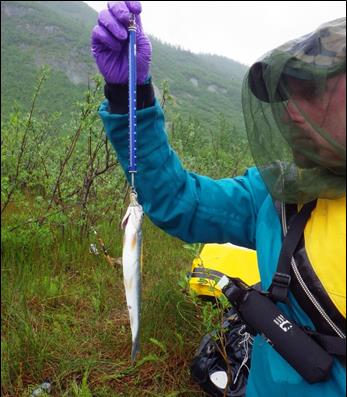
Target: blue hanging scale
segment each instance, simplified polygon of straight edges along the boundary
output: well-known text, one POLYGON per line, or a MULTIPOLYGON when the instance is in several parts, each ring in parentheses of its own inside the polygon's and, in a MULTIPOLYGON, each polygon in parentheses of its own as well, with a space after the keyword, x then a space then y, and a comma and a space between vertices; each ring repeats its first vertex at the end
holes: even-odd
POLYGON ((135 178, 135 173, 137 172, 136 157, 136 88, 136 82, 137 78, 136 73, 136 26, 135 15, 131 14, 128 28, 129 34, 129 167, 128 171, 131 177, 131 181, 130 183, 132 192, 136 193, 134 180, 135 178))

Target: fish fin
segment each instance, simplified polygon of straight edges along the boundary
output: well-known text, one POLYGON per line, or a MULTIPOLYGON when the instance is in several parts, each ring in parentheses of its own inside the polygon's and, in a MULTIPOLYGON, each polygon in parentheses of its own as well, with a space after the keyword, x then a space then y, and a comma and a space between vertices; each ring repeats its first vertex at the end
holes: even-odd
POLYGON ((130 215, 130 205, 127 209, 127 210, 122 220, 121 225, 121 226, 123 230, 126 226, 130 215))
POLYGON ((143 246, 142 241, 141 242, 141 249, 140 264, 140 268, 141 274, 142 276, 143 266, 143 248, 142 250, 143 246))

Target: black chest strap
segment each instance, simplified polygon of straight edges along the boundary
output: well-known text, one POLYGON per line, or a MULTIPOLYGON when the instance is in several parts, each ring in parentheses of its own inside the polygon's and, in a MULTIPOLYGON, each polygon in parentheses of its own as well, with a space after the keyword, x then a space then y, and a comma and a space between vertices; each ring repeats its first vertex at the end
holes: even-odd
MULTIPOLYGON (((289 303, 288 296, 291 280, 291 262, 295 252, 303 236, 305 226, 310 217, 312 212, 316 206, 317 201, 315 200, 304 205, 298 213, 291 219, 287 233, 284 237, 279 259, 277 269, 269 289, 269 295, 272 300, 287 303, 289 303)), ((307 329, 304 329, 305 332, 319 343, 328 353, 346 358, 346 338, 342 338, 325 334, 307 329)), ((294 209, 296 212, 296 204, 294 209)))
POLYGON ((281 250, 276 273, 273 278, 269 291, 270 295, 273 300, 287 303, 288 292, 291 280, 291 261, 295 251, 303 235, 305 226, 312 212, 316 206, 316 199, 304 205, 300 211, 296 215, 288 227, 288 231, 284 239, 281 250))

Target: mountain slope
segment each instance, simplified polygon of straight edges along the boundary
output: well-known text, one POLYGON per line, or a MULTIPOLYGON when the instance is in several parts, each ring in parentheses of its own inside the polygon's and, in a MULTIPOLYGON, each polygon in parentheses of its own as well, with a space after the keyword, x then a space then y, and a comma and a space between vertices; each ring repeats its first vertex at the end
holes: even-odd
MULTIPOLYGON (((2 43, 1 50, 2 116, 6 117, 15 102, 27 111, 30 102, 36 75, 40 65, 50 65, 52 71, 41 95, 38 105, 39 109, 49 112, 58 111, 68 115, 76 101, 80 100, 91 76, 97 72, 95 64, 90 52, 90 33, 97 20, 97 13, 83 2, 75 1, 60 2, 56 1, 1 1, 1 27, 2 43)), ((242 78, 246 70, 245 66, 226 58, 209 55, 197 55, 163 43, 152 36, 153 58, 151 73, 158 92, 163 80, 168 80, 170 92, 175 100, 174 112, 198 118, 207 125, 212 125, 220 112, 232 120, 239 129, 243 129, 240 100, 242 78)))
POLYGON ((169 84, 170 89, 181 112, 187 116, 193 114, 205 121, 209 123, 215 119, 220 112, 233 119, 234 124, 239 125, 242 123, 241 114, 241 89, 242 79, 246 71, 246 67, 238 63, 224 57, 213 55, 199 55, 186 51, 181 50, 169 45, 161 43, 158 39, 151 38, 153 46, 153 62, 152 71, 155 81, 167 80, 169 84))
POLYGON ((36 75, 40 66, 46 64, 51 66, 52 70, 51 75, 43 90, 38 104, 39 108, 49 111, 60 111, 69 113, 73 103, 81 99, 88 83, 88 76, 95 73, 96 69, 91 59, 88 45, 91 21, 91 14, 88 7, 81 6, 81 2, 39 2, 30 1, 20 2, 10 2, 2 1, 1 6, 1 32, 2 42, 1 51, 2 115, 6 115, 12 105, 14 100, 20 105, 27 109, 30 102, 36 75), (76 8, 80 10, 79 17, 89 22, 78 21, 74 16, 74 12, 67 18, 68 13, 64 12, 68 3, 71 10, 76 8), (84 18, 82 10, 87 12, 84 18))

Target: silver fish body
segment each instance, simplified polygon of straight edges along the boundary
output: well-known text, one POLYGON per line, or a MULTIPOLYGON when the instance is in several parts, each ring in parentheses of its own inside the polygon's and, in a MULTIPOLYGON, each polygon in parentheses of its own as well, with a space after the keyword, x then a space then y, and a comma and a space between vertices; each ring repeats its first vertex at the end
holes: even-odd
POLYGON ((136 200, 136 194, 131 193, 131 202, 122 221, 122 227, 124 230, 123 251, 122 255, 123 279, 125 288, 126 300, 129 313, 130 322, 132 337, 132 344, 131 359, 133 363, 140 348, 140 329, 141 307, 141 276, 142 246, 142 232, 143 210, 136 200))

